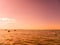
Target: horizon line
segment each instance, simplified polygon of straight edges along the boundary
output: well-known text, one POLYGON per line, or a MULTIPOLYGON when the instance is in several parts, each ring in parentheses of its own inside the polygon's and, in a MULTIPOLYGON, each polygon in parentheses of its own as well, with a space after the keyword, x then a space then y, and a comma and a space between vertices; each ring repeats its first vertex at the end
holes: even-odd
POLYGON ((60 30, 60 29, 0 29, 1 30, 60 30))

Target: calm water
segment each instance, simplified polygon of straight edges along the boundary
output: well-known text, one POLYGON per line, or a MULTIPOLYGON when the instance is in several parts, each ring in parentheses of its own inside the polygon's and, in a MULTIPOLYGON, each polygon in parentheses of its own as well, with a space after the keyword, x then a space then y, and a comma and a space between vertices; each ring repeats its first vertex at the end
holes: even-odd
POLYGON ((0 30, 0 45, 60 45, 60 31, 58 30, 9 30, 11 31, 5 30, 0 30))

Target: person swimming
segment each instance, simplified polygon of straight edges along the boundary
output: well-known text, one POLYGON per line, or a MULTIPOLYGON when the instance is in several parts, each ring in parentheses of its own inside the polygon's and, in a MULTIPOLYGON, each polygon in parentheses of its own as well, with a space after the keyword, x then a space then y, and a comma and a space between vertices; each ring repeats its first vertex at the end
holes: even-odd
POLYGON ((10 30, 7 31, 10 32, 10 30))
POLYGON ((14 31, 16 31, 15 29, 14 31))

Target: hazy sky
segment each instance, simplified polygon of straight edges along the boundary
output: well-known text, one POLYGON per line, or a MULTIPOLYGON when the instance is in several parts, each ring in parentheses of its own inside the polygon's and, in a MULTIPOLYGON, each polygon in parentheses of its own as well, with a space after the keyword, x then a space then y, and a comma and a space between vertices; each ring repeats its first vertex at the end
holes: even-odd
POLYGON ((60 0, 0 0, 0 28, 13 28, 26 29, 60 29, 60 0), (7 19, 6 20, 6 18, 7 18, 7 19))

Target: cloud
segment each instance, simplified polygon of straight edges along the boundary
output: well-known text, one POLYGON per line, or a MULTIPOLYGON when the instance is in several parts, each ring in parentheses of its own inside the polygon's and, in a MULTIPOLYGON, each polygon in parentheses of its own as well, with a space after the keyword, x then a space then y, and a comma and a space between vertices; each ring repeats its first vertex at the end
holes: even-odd
POLYGON ((0 18, 0 23, 15 23, 16 21, 16 19, 8 18, 0 18))

